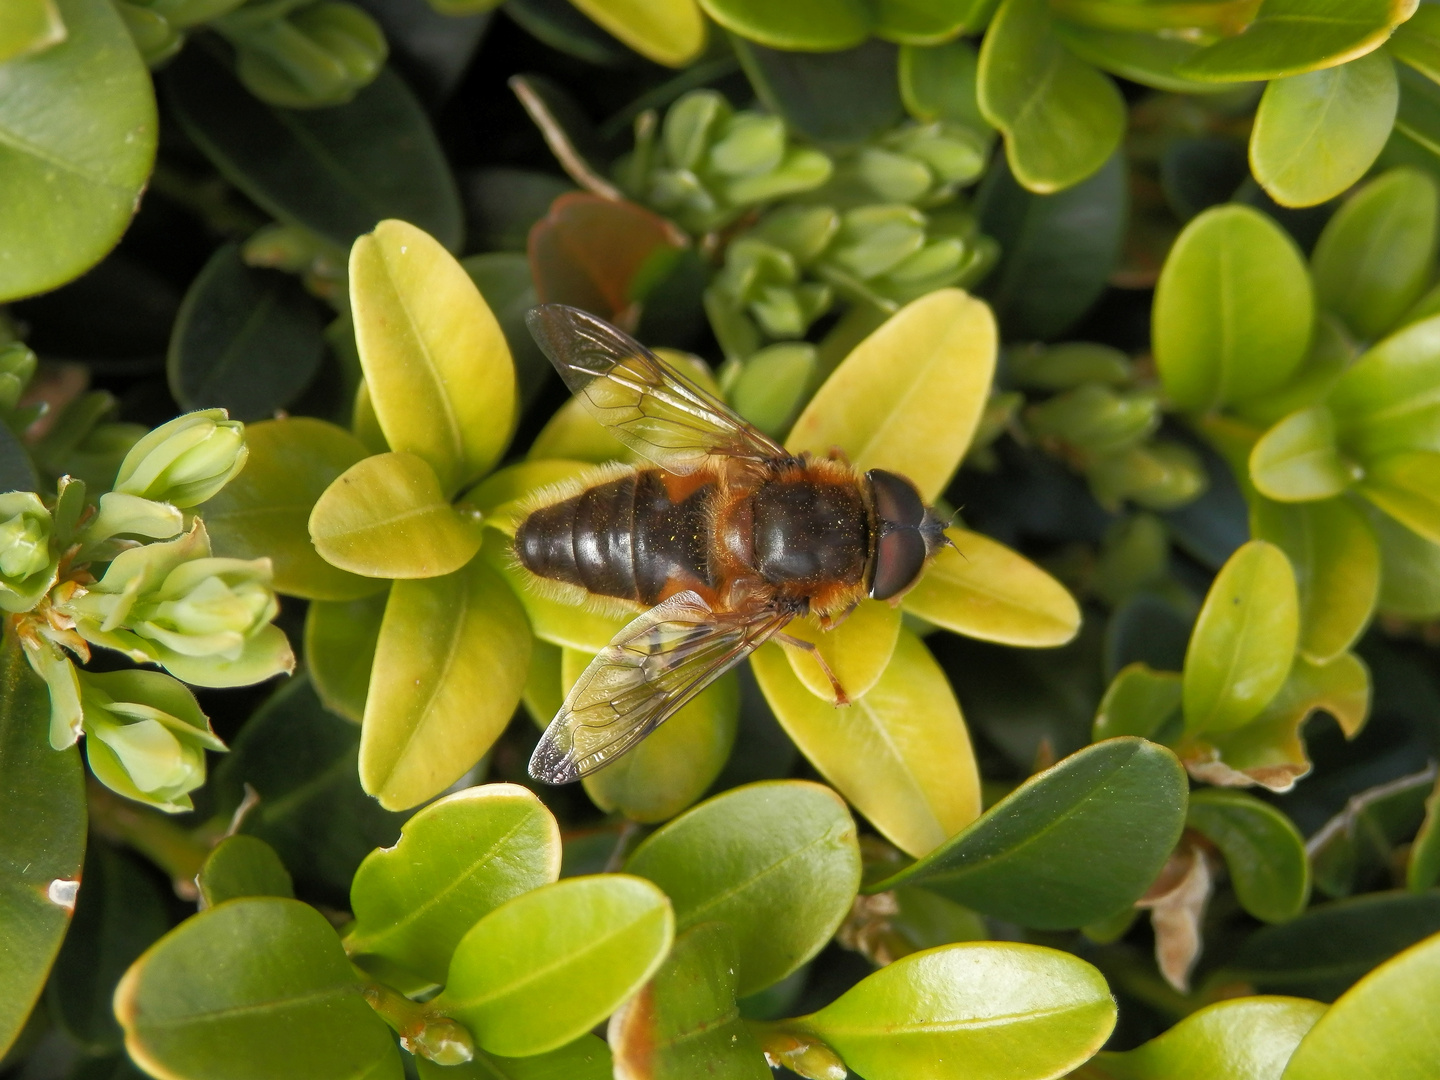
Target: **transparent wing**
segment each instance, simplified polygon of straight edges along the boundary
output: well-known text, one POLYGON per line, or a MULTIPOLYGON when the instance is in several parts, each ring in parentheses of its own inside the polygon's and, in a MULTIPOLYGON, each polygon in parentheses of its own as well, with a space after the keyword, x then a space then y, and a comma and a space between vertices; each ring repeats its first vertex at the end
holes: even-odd
POLYGON ((685 475, 694 471, 711 455, 762 460, 788 456, 783 448, 734 414, 729 408, 628 335, 595 316, 569 306, 548 303, 531 309, 526 318, 532 334, 581 403, 624 444, 673 473, 685 475))
POLYGON ((752 614, 716 614, 694 591, 680 593, 632 621, 595 658, 580 677, 542 737, 529 763, 531 777, 550 784, 566 784, 602 767, 629 750, 716 679, 784 626, 791 617, 766 608, 752 614))

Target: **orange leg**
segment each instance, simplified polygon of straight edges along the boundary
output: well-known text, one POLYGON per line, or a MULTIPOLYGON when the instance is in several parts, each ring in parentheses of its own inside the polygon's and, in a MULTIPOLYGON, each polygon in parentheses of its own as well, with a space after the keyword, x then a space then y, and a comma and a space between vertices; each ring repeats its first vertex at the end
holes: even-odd
POLYGON ((850 705, 850 699, 830 667, 814 643, 782 633, 778 633, 774 636, 776 641, 801 649, 809 653, 817 663, 831 684, 835 694, 835 705, 840 706, 846 706, 850 705))

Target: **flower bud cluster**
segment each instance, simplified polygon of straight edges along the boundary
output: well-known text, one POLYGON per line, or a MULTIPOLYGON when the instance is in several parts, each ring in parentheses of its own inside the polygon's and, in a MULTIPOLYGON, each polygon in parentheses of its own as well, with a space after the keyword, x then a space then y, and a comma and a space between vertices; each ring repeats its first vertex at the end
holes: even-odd
POLYGON ((1162 422, 1159 390, 1141 383, 1130 359, 1117 350, 1094 344, 1074 343, 1052 347, 1030 346, 1011 350, 1006 354, 1005 377, 1021 390, 1047 392, 1051 395, 1018 413, 1023 430, 1040 445, 1084 474, 1097 500, 1108 509, 1117 510, 1126 500, 1151 510, 1173 509, 1192 500, 1204 490, 1207 480, 1203 465, 1193 451, 1178 443, 1154 438, 1162 422))
POLYGON ((993 134, 951 121, 936 121, 929 123, 907 122, 857 150, 838 159, 831 180, 813 197, 841 207, 881 203, 903 203, 926 209, 951 201, 959 189, 978 180, 987 163, 993 134))

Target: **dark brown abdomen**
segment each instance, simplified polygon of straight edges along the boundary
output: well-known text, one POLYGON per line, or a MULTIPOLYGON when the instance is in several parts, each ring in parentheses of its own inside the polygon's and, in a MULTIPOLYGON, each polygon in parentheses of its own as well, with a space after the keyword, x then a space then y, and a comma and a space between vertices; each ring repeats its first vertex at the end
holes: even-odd
POLYGON ((667 584, 675 577, 714 586, 708 541, 710 505, 717 491, 713 483, 700 487, 679 503, 671 502, 660 470, 646 469, 588 489, 564 501, 535 510, 520 524, 515 537, 515 550, 523 566, 538 576, 579 586, 592 593, 631 600, 649 606, 659 603, 667 584))

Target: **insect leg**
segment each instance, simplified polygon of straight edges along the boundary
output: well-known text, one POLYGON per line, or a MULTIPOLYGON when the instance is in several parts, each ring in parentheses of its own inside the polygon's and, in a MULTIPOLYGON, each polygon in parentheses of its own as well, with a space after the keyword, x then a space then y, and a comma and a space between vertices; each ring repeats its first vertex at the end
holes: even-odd
POLYGON ((835 706, 848 706, 851 702, 842 685, 814 643, 782 633, 775 633, 774 640, 806 651, 812 656, 832 685, 836 697, 835 706))

